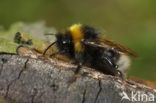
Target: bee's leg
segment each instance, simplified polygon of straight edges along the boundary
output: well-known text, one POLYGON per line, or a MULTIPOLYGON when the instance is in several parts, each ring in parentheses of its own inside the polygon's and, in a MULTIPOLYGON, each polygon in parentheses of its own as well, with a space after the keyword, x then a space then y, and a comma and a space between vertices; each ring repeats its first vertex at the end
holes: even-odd
POLYGON ((74 71, 74 75, 73 75, 71 80, 69 80, 69 83, 73 83, 77 78, 80 70, 82 66, 82 64, 79 64, 77 67, 75 73, 74 71))
POLYGON ((125 79, 124 75, 121 71, 117 70, 116 70, 117 74, 116 75, 120 77, 122 80, 123 82, 125 79))
POLYGON ((113 69, 117 69, 119 67, 111 61, 110 58, 106 57, 103 57, 103 61, 109 68, 113 69))
POLYGON ((56 55, 58 54, 62 54, 66 52, 64 51, 59 51, 57 52, 56 52, 50 55, 51 58, 56 55))
POLYGON ((126 84, 126 80, 125 76, 121 71, 117 70, 117 75, 121 78, 122 82, 122 86, 124 86, 125 90, 131 91, 130 90, 126 84))
POLYGON ((110 70, 113 75, 118 76, 123 80, 124 80, 124 76, 122 72, 118 70, 118 65, 117 65, 111 61, 111 59, 107 57, 103 57, 103 60, 104 62, 110 70))

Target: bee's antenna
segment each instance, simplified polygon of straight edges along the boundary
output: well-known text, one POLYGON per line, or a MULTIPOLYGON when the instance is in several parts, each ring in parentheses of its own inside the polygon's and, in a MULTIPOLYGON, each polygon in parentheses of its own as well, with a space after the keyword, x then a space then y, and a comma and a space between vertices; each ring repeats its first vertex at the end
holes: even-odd
POLYGON ((43 56, 44 56, 49 48, 56 43, 56 41, 52 43, 45 49, 45 50, 43 54, 43 56))

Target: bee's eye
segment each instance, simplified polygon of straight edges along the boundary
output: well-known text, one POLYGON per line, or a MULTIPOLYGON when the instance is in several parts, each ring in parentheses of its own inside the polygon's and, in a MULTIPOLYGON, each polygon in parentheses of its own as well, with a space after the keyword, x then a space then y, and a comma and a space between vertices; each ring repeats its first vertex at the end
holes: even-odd
POLYGON ((66 41, 61 42, 64 44, 65 44, 68 42, 66 41))
POLYGON ((106 55, 111 58, 114 57, 115 53, 113 50, 108 50, 107 52, 106 50, 106 55))
POLYGON ((63 39, 62 44, 66 45, 67 44, 71 44, 71 41, 69 40, 64 40, 63 39))

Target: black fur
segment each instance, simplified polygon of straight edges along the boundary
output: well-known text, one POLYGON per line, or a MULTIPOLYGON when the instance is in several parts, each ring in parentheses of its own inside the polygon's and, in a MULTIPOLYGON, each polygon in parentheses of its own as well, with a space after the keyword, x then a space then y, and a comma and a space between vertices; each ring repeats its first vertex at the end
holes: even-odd
POLYGON ((85 34, 84 37, 85 40, 94 40, 94 41, 98 39, 98 33, 99 35, 98 31, 93 28, 86 25, 82 26, 82 32, 85 34))

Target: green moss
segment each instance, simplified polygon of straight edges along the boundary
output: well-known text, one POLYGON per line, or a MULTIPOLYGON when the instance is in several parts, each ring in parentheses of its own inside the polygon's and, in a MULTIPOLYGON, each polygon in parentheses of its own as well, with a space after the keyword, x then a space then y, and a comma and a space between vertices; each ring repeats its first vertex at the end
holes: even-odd
POLYGON ((4 38, 0 38, 0 51, 8 52, 13 53, 17 52, 16 51, 16 47, 19 45, 9 40, 4 38))
MULTIPOLYGON (((33 44, 34 45, 28 45, 29 47, 33 47, 40 48, 44 43, 45 45, 45 41, 38 39, 36 36, 43 38, 44 38, 44 35, 42 34, 41 33, 45 31, 46 29, 47 31, 47 29, 44 24, 44 22, 38 22, 30 24, 28 24, 21 22, 19 22, 11 25, 9 30, 3 31, 5 30, 0 31, 0 53, 1 51, 5 52, 9 52, 14 53, 16 52, 17 45, 18 46, 21 44, 23 44, 23 41, 17 43, 17 41, 15 44, 14 38, 17 32, 23 33, 21 34, 25 36, 24 37, 28 38, 28 39, 32 40, 33 44), (34 33, 34 34, 32 33, 33 31, 34 33), (37 28, 39 29, 36 29, 37 28)), ((27 46, 27 43, 26 44, 27 46)))

